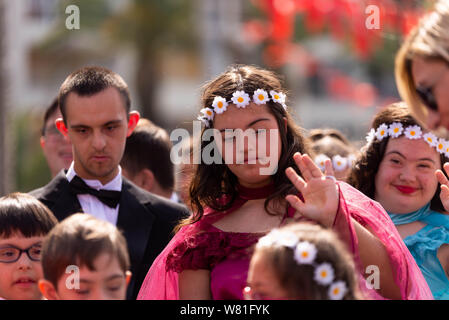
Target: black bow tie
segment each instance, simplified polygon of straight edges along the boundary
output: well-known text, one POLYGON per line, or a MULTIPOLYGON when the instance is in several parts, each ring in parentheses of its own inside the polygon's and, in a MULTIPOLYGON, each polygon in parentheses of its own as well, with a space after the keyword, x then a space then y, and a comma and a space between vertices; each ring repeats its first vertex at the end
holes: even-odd
POLYGON ((96 197, 103 203, 108 206, 112 208, 116 208, 120 201, 121 191, 105 190, 103 189, 97 190, 90 187, 79 177, 75 176, 69 183, 70 190, 76 195, 81 194, 90 194, 96 197))

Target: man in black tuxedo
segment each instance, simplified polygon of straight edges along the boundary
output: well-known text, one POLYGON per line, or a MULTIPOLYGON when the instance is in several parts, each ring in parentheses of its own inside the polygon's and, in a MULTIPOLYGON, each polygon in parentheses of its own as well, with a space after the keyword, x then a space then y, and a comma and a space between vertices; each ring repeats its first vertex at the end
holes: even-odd
POLYGON ((85 212, 116 225, 123 233, 127 241, 130 256, 132 277, 127 293, 127 299, 135 299, 148 270, 153 261, 168 243, 172 236, 173 229, 180 219, 184 218, 189 214, 185 207, 169 201, 137 187, 121 175, 120 161, 123 155, 126 139, 133 131, 139 119, 139 114, 135 111, 130 112, 130 98, 127 85, 118 74, 101 67, 86 67, 72 73, 62 84, 59 93, 59 102, 62 118, 56 120, 57 129, 72 143, 74 161, 67 171, 62 171, 44 187, 30 193, 49 207, 60 221, 72 214, 79 212, 85 212))

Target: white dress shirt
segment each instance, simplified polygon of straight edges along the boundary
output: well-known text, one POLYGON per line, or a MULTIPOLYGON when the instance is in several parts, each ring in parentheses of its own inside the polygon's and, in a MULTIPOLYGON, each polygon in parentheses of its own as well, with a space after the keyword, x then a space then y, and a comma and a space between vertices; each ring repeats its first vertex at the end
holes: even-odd
MULTIPOLYGON (((96 197, 92 195, 88 194, 78 194, 77 196, 82 208, 85 213, 88 213, 99 219, 107 221, 115 225, 117 224, 117 221, 119 209, 120 204, 116 208, 112 208, 104 204, 96 197)), ((108 183, 104 185, 98 180, 92 180, 82 179, 88 186, 97 190, 103 189, 117 191, 121 191, 122 186, 122 182, 121 167, 119 166, 119 171, 116 177, 108 183)), ((69 182, 77 175, 74 168, 74 163, 73 161, 66 174, 67 179, 69 182)))

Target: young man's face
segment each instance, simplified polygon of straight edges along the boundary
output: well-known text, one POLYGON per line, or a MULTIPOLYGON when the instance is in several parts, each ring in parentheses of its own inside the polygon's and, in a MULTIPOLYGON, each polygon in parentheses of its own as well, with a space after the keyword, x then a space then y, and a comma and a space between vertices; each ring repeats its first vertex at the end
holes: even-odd
POLYGON ((85 265, 79 268, 79 287, 77 288, 75 279, 76 273, 65 273, 58 281, 56 291, 54 297, 47 297, 62 300, 124 300, 126 297, 126 289, 132 274, 128 271, 125 273, 121 267, 116 256, 112 256, 104 252, 94 260, 94 266, 95 270, 91 270, 85 265))
POLYGON ((131 117, 129 122, 128 117, 123 99, 116 88, 110 87, 100 92, 90 96, 80 96, 73 92, 68 95, 66 101, 66 111, 67 133, 73 146, 74 162, 75 170, 79 176, 85 179, 94 179, 98 180, 104 184, 113 179, 118 173, 118 165, 123 155, 127 136, 130 135, 135 126, 134 123, 136 119, 131 117))
POLYGON ((62 169, 68 169, 70 166, 73 159, 72 152, 72 147, 70 142, 56 129, 55 122, 56 118, 61 118, 61 114, 58 108, 52 115, 51 115, 45 124, 45 133, 40 140, 41 146, 51 172, 52 178, 62 169))
POLYGON ((19 249, 24 250, 30 248, 30 254, 34 257, 40 256, 40 246, 45 236, 38 236, 26 238, 20 233, 17 233, 8 238, 0 238, 0 296, 8 300, 35 300, 43 298, 37 285, 39 279, 43 278, 42 266, 40 261, 34 261, 30 259, 26 252, 22 252, 18 260, 14 262, 1 262, 9 260, 16 255, 19 249))

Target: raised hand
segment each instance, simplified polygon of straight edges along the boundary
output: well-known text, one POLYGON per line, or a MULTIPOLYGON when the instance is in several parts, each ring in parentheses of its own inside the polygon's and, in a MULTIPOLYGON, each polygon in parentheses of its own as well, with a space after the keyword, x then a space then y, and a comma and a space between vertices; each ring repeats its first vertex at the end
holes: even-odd
MULTIPOLYGON (((441 201, 446 212, 449 214, 449 181, 441 170, 436 170, 436 172, 435 173, 439 183, 441 184, 441 188, 440 197, 441 201)), ((443 166, 444 170, 448 175, 449 173, 449 162, 446 162, 443 166)))
POLYGON ((314 220, 327 227, 331 227, 335 218, 337 212, 339 199, 338 190, 335 180, 334 174, 330 160, 326 160, 325 165, 325 173, 323 174, 319 168, 308 155, 302 155, 296 152, 293 157, 303 177, 299 176, 294 169, 290 167, 286 169, 286 175, 293 184, 302 195, 304 199, 304 202, 295 195, 287 195, 286 199, 294 209, 295 208, 298 214, 312 220, 314 220))

